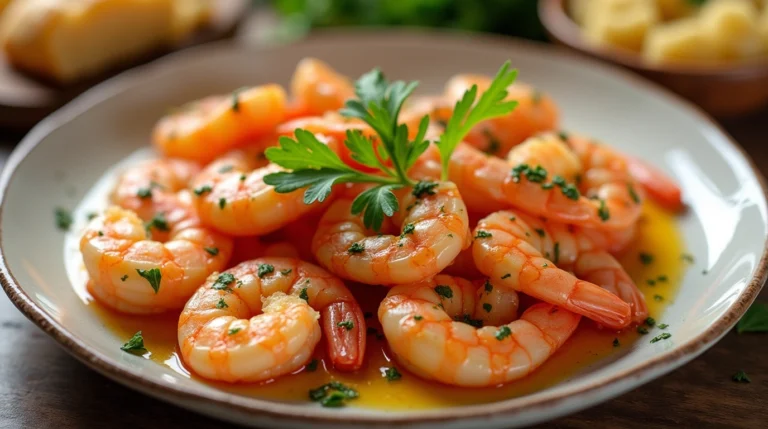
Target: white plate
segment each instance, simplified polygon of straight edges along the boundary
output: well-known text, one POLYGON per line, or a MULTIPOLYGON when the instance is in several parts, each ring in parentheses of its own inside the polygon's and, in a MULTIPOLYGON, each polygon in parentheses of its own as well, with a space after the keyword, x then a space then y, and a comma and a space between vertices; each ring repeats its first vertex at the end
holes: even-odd
POLYGON ((218 45, 189 50, 119 76, 91 90, 39 124, 14 151, 2 176, 2 206, 0 214, 0 272, 4 289, 16 306, 78 359, 111 378, 153 396, 220 418, 258 426, 364 427, 392 425, 443 428, 470 426, 489 428, 526 424, 549 419, 604 401, 670 371, 702 353, 730 329, 756 296, 766 277, 766 202, 762 179, 750 161, 708 117, 658 87, 606 66, 534 44, 460 34, 355 32, 322 35, 294 45, 265 49, 218 45), (679 181, 690 209, 680 220, 685 242, 697 261, 697 270, 688 270, 679 293, 662 318, 670 325, 671 339, 654 344, 639 342, 621 357, 535 394, 495 403, 428 411, 386 412, 356 408, 324 409, 312 404, 277 403, 230 394, 178 374, 148 360, 136 359, 118 350, 121 341, 84 307, 69 283, 63 256, 65 234, 57 231, 51 218, 55 206, 73 207, 108 168, 147 144, 153 123, 169 107, 207 94, 229 91, 242 85, 275 82, 286 84, 299 58, 317 56, 352 77, 378 65, 391 78, 421 80, 420 91, 437 92, 449 76, 458 72, 494 73, 507 58, 519 69, 521 79, 549 91, 563 111, 565 129, 578 130, 611 143, 625 151, 652 161, 679 181))

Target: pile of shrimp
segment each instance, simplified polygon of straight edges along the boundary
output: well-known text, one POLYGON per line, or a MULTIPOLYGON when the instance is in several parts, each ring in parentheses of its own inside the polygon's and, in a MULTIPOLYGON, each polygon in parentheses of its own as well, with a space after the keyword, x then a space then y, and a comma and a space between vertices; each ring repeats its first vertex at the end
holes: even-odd
MULTIPOLYGON (((200 377, 225 382, 258 382, 288 375, 306 366, 319 343, 324 342, 332 366, 339 371, 357 371, 365 364, 366 319, 350 288, 364 294, 369 284, 391 287, 377 310, 387 344, 401 367, 423 378, 458 386, 489 386, 511 382, 530 374, 557 351, 585 318, 616 332, 647 319, 645 298, 615 256, 632 242, 646 196, 672 211, 682 208, 680 190, 672 181, 645 164, 586 137, 558 130, 559 112, 552 97, 520 82, 508 87, 508 97, 520 103, 512 113, 477 125, 450 157, 447 181, 440 181, 441 165, 438 150, 432 145, 409 172, 414 178, 435 180, 435 186, 417 197, 409 188, 396 191, 400 208, 377 233, 366 228, 360 215, 350 214, 352 202, 365 185, 338 185, 322 204, 304 204, 302 191, 278 193, 264 181, 265 175, 282 170, 267 161, 263 151, 299 128, 313 132, 345 162, 361 169, 342 144, 347 130, 373 134, 364 124, 342 117, 337 111, 355 94, 352 82, 319 60, 309 58, 300 61, 290 84, 290 95, 279 85, 256 86, 198 100, 160 119, 151 136, 160 157, 124 169, 110 196, 112 207, 90 221, 79 243, 94 298, 117 312, 145 315, 181 310, 178 325, 178 346, 185 365, 200 377)), ((457 99, 474 84, 482 91, 490 85, 491 77, 464 74, 448 80, 443 94, 412 100, 401 113, 402 122, 415 123, 425 114, 431 117, 430 133, 439 132, 457 99)))

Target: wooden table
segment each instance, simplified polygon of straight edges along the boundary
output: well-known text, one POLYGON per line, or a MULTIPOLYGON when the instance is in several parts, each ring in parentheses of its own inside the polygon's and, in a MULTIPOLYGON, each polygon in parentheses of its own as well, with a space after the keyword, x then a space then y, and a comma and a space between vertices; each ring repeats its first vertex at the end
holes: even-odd
MULTIPOLYGON (((0 294, 0 428, 153 428, 182 427, 186 429, 221 427, 221 423, 142 395, 107 379, 72 358, 16 310, 4 294, 0 294)), ((737 335, 734 331, 702 356, 674 372, 611 401, 546 425, 546 427, 567 427, 580 428, 611 427, 621 428, 738 427, 749 428, 768 427, 768 335, 754 334, 737 335), (750 385, 731 381, 732 374, 743 369, 752 379, 750 385)), ((750 154, 766 176, 768 176, 768 149, 766 145, 768 114, 767 110, 751 117, 725 122, 725 127, 750 154)), ((0 141, 8 142, 0 147, 0 164, 6 159, 18 137, 0 134, 0 141)), ((758 299, 768 302, 768 289, 758 299)))

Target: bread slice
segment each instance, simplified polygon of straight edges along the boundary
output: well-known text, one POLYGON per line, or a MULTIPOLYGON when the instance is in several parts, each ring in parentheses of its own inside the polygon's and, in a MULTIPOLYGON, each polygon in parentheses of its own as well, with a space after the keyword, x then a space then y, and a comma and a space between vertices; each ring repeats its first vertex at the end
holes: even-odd
POLYGON ((12 2, 0 20, 0 40, 9 62, 21 70, 62 83, 68 83, 88 77, 162 47, 170 41, 174 22, 175 4, 174 0, 25 0, 12 2))

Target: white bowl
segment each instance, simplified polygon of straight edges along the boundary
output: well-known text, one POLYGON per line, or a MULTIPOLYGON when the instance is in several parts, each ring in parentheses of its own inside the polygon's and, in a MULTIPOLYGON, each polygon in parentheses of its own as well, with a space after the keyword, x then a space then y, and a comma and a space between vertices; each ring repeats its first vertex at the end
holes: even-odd
POLYGON ((339 427, 404 426, 440 428, 467 426, 490 428, 528 424, 560 416, 614 397, 686 363, 711 346, 731 328, 755 298, 766 278, 766 204, 764 183, 749 159, 715 123, 691 106, 658 87, 613 68, 537 45, 496 38, 449 34, 353 32, 321 35, 294 45, 261 49, 221 44, 185 51, 116 77, 83 95, 36 126, 13 153, 2 176, 0 219, 0 271, 3 288, 17 307, 73 355, 104 375, 143 392, 198 412, 245 424, 269 427, 339 427), (677 297, 663 315, 673 338, 654 344, 641 340, 618 358, 593 367, 557 385, 530 395, 489 404, 426 411, 386 412, 358 408, 326 409, 310 404, 272 402, 228 393, 178 374, 151 361, 133 357, 119 350, 122 342, 85 307, 68 280, 63 254, 65 235, 57 230, 52 219, 54 207, 74 207, 105 171, 146 144, 154 121, 169 107, 210 93, 223 92, 242 85, 276 81, 285 85, 297 61, 307 55, 321 58, 353 77, 378 65, 391 77, 420 80, 422 91, 437 92, 449 76, 458 72, 492 73, 508 58, 520 71, 520 78, 550 92, 563 111, 565 128, 582 131, 650 161, 680 181, 690 210, 679 219, 684 239, 697 262, 697 270, 688 270, 677 297))

